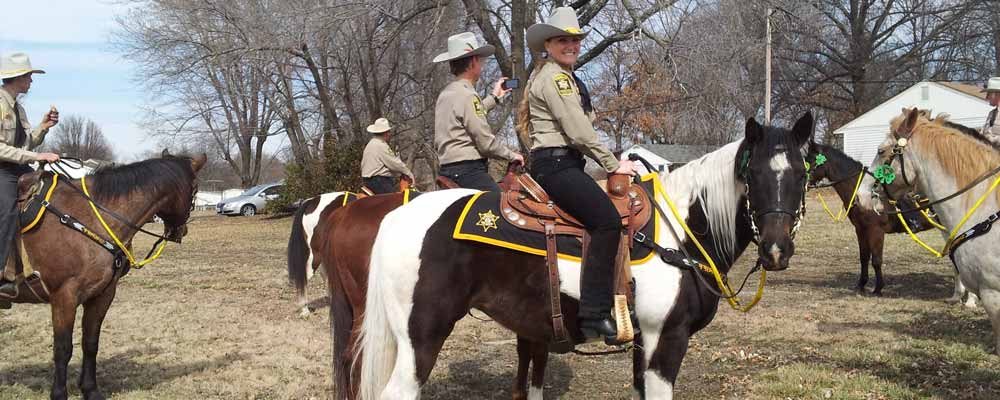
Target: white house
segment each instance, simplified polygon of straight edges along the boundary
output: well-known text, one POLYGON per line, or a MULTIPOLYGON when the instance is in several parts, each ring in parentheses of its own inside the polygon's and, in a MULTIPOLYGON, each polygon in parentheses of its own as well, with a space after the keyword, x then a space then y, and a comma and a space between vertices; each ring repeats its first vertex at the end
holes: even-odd
POLYGON ((871 162, 876 154, 878 145, 882 142, 888 132, 890 120, 899 115, 904 107, 910 108, 931 109, 933 117, 943 112, 950 115, 950 121, 976 129, 981 128, 987 115, 992 108, 985 99, 985 93, 981 92, 981 88, 971 85, 946 82, 920 82, 839 128, 834 133, 843 137, 844 152, 850 156, 866 165, 871 162))

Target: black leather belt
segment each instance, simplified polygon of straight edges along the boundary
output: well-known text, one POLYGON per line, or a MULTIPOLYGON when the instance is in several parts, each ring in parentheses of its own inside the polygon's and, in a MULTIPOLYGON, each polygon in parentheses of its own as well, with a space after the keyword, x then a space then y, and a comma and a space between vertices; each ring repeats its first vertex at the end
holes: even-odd
POLYGON ((567 147, 555 147, 551 148, 546 148, 535 150, 531 152, 531 158, 539 158, 558 157, 567 156, 582 157, 582 153, 575 149, 567 147))
POLYGON ((484 157, 483 159, 467 160, 460 161, 449 163, 439 165, 442 168, 448 167, 452 167, 466 165, 470 165, 483 164, 488 161, 484 157))

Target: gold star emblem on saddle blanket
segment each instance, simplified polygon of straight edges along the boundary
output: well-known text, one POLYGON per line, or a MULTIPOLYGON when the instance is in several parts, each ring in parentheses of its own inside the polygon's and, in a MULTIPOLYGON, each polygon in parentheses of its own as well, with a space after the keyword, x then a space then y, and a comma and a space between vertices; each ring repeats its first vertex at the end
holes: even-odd
POLYGON ((492 213, 492 210, 488 210, 484 213, 478 213, 479 217, 478 221, 475 225, 483 228, 485 234, 490 228, 494 229, 498 229, 497 222, 500 218, 500 217, 492 213))

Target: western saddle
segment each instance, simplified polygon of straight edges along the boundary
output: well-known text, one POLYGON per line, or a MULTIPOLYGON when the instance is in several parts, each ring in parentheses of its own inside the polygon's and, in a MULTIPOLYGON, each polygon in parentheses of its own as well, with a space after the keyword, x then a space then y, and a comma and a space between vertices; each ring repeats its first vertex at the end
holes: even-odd
MULTIPOLYGON (((549 280, 549 294, 554 341, 549 350, 562 354, 573 349, 574 345, 565 327, 560 302, 560 284, 556 235, 568 235, 578 237, 583 243, 584 253, 581 259, 586 260, 586 249, 590 239, 582 223, 556 205, 539 185, 529 175, 517 172, 515 166, 509 166, 506 174, 500 185, 502 190, 499 207, 503 218, 512 225, 521 229, 542 233, 546 239, 546 262, 549 280)), ((644 227, 651 219, 654 207, 649 203, 651 196, 640 186, 632 184, 628 175, 610 175, 607 182, 606 191, 622 220, 623 229, 615 264, 614 316, 618 330, 618 336, 612 340, 605 340, 610 344, 622 344, 632 341, 637 331, 633 325, 631 309, 634 305, 634 296, 630 271, 630 251, 635 233, 644 227)), ((458 188, 457 184, 446 177, 440 175, 436 181, 441 188, 458 188)))

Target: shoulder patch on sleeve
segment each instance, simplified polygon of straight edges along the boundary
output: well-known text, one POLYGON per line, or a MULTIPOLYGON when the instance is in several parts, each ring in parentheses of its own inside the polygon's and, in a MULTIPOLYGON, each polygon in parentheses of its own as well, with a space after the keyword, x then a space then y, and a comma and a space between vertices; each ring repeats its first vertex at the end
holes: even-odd
POLYGON ((473 108, 474 106, 474 111, 477 116, 485 116, 486 112, 484 107, 481 102, 480 98, 477 96, 473 96, 472 100, 473 108))
POLYGON ((575 94, 572 83, 572 79, 567 74, 563 73, 556 73, 553 77, 559 96, 566 96, 570 95, 575 94))

